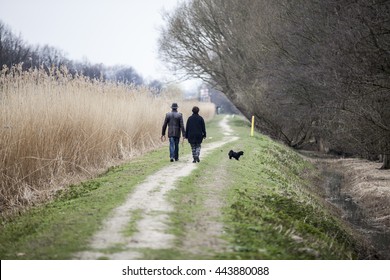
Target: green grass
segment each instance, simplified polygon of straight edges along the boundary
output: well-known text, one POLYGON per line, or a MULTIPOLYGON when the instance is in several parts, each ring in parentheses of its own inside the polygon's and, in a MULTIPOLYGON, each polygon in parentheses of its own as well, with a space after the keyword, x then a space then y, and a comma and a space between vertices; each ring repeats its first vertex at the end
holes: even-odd
MULTIPOLYGON (((176 235, 175 248, 162 250, 140 249, 146 259, 204 259, 208 258, 219 259, 345 259, 356 258, 358 253, 357 244, 350 233, 336 217, 332 215, 318 194, 318 187, 309 182, 307 174, 315 172, 312 166, 293 151, 257 133, 253 137, 249 137, 249 123, 237 117, 229 122, 235 133, 241 139, 210 152, 206 157, 202 157, 197 169, 177 183, 177 188, 169 192, 169 199, 176 210, 170 214, 170 232, 176 235), (190 253, 183 249, 183 242, 186 235, 186 227, 200 217, 205 210, 205 195, 199 185, 212 187, 218 168, 223 168, 225 176, 223 182, 225 186, 221 199, 224 203, 221 219, 225 228, 225 234, 222 238, 227 241, 229 249, 225 252, 207 252, 199 254, 190 253), (228 159, 227 154, 231 148, 245 150, 244 156, 238 161, 228 159)), ((135 186, 147 177, 168 164, 168 155, 167 146, 133 160, 127 164, 112 168, 100 177, 78 185, 73 185, 58 193, 56 199, 48 204, 36 207, 12 219, 2 220, 0 226, 0 259, 71 259, 75 253, 88 249, 88 241, 112 210, 123 203, 135 186)), ((208 142, 221 140, 223 136, 217 124, 222 116, 217 116, 213 121, 207 124, 208 142)), ((143 214, 135 209, 130 222, 123 233, 129 237, 137 231, 136 224, 143 214)), ((185 143, 180 149, 180 155, 191 153, 189 145, 185 143)), ((110 251, 121 251, 124 247, 119 244, 110 251)))
POLYGON ((242 136, 240 143, 245 154, 241 161, 229 161, 228 170, 231 183, 228 189, 228 195, 229 201, 224 210, 227 235, 233 250, 217 257, 227 259, 348 259, 356 257, 356 248, 351 236, 340 222, 329 213, 325 204, 316 193, 317 189, 307 180, 303 179, 303 174, 314 171, 312 166, 292 150, 271 140, 267 137, 257 134, 253 137, 247 137, 248 124, 237 120, 234 129, 242 136))
MULTIPOLYGON (((228 241, 230 249, 224 253, 215 253, 213 258, 220 259, 346 259, 357 258, 358 248, 351 234, 338 219, 331 215, 321 198, 317 195, 318 187, 311 184, 303 175, 314 171, 313 167, 292 150, 269 139, 269 138, 256 133, 254 137, 249 137, 249 123, 239 118, 235 118, 229 122, 235 133, 241 137, 239 141, 226 145, 208 155, 191 175, 181 180, 176 189, 171 192, 171 201, 175 206, 176 211, 171 214, 172 230, 177 235, 176 246, 176 251, 180 250, 186 234, 186 225, 191 223, 204 212, 204 195, 198 185, 209 184, 214 180, 213 171, 222 164, 227 169, 226 188, 225 194, 220 198, 226 201, 222 216, 225 225, 226 235, 222 237, 228 241), (238 161, 228 159, 227 152, 233 147, 245 151, 244 156, 238 161)), ((173 253, 168 250, 154 252, 162 258, 169 258, 173 253)), ((206 250, 205 253, 191 257, 197 259, 211 258, 206 250)), ((208 125, 213 134, 218 134, 218 129, 214 124, 208 125)), ((185 254, 182 250, 180 256, 185 254)))
MULTIPOLYGON (((166 146, 133 160, 127 164, 111 168, 104 174, 93 180, 69 187, 59 193, 54 201, 45 205, 33 208, 20 216, 1 221, 0 230, 0 259, 71 259, 74 253, 86 249, 88 245, 88 241, 97 230, 102 222, 113 209, 123 203, 134 187, 148 176, 166 165, 168 161, 168 152, 166 146)), ((134 231, 130 224, 125 232, 134 231)))
POLYGON ((131 237, 134 233, 138 232, 137 226, 137 222, 142 218, 142 209, 136 209, 131 211, 131 219, 130 221, 125 228, 123 234, 125 235, 123 236, 131 237))

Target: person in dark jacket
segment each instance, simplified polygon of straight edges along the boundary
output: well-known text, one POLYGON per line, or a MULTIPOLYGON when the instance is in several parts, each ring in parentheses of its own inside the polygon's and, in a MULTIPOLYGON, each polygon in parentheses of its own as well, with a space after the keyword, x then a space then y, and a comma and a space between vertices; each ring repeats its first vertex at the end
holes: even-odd
POLYGON ((178 107, 177 103, 173 103, 171 107, 172 111, 166 114, 164 122, 162 128, 162 134, 161 139, 165 138, 166 129, 168 125, 168 131, 170 158, 171 162, 179 160, 179 153, 180 131, 185 138, 185 129, 182 114, 177 111, 178 107))
POLYGON ((199 108, 195 106, 192 110, 193 114, 188 118, 186 125, 186 129, 185 138, 187 138, 189 143, 190 143, 192 150, 193 159, 193 163, 199 162, 200 160, 199 155, 200 157, 201 144, 204 138, 206 138, 206 131, 204 119, 199 115, 199 108))

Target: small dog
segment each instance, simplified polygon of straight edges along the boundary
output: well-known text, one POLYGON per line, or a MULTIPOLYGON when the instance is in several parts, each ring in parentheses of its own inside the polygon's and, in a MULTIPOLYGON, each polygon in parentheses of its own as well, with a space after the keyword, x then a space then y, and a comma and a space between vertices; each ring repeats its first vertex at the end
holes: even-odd
POLYGON ((243 151, 235 152, 232 150, 230 150, 228 154, 230 160, 232 157, 235 158, 237 160, 239 160, 239 157, 243 155, 244 153, 243 151))

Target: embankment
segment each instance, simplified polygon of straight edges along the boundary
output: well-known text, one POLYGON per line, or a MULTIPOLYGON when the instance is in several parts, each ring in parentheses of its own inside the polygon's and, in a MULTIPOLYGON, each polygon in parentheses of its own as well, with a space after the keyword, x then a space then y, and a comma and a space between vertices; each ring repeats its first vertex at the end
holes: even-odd
MULTIPOLYGON (((240 118, 229 118, 229 135, 237 139, 207 153, 191 172, 174 184, 167 195, 172 206, 166 218, 166 231, 172 235, 172 248, 145 248, 138 252, 146 259, 284 259, 365 259, 376 258, 374 254, 350 225, 342 219, 341 213, 327 199, 322 186, 323 178, 321 172, 294 151, 260 134, 249 137, 249 124, 240 118), (239 161, 229 159, 227 154, 230 149, 245 151, 239 161), (213 246, 203 247, 207 240, 196 239, 196 236, 209 236, 218 241, 213 246), (215 230, 209 231, 203 227, 211 227, 214 219, 217 226, 215 230), (198 223, 197 217, 209 220, 198 223), (217 201, 219 206, 210 206, 217 201), (214 212, 210 213, 210 207, 214 208, 214 212)), ((155 175, 170 163, 167 158, 167 146, 148 153, 115 168, 99 177, 79 185, 74 185, 61 191, 52 202, 32 209, 17 217, 2 221, 0 231, 0 259, 71 259, 79 252, 91 250, 90 241, 117 207, 123 204, 142 182, 155 175)), ((133 240, 139 230, 142 211, 134 211, 135 216, 124 225, 127 239, 133 240)), ((208 125, 208 138, 205 145, 210 145, 222 139, 222 131, 218 117, 208 125)), ((119 255, 129 249, 128 244, 117 244, 104 249, 104 253, 119 255)), ((182 154, 190 155, 189 145, 185 145, 181 150, 182 154)), ((177 166, 194 165, 189 159, 177 166)), ((156 186, 150 195, 164 188, 156 186)), ((189 156, 180 156, 184 161, 189 156)))

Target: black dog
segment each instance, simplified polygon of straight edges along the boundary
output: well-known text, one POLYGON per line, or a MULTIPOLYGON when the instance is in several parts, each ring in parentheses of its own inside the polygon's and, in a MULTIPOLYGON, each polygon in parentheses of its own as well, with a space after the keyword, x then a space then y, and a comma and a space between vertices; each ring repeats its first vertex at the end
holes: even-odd
POLYGON ((232 157, 235 158, 237 160, 239 160, 239 157, 243 155, 244 153, 243 151, 235 152, 232 150, 230 150, 228 154, 230 160, 232 157))

